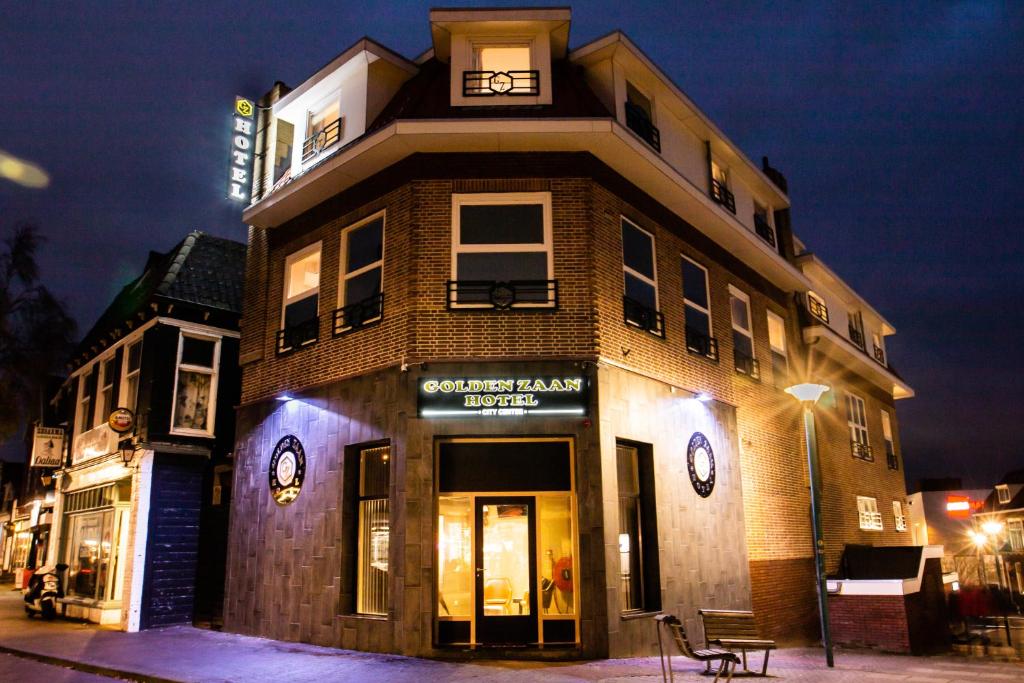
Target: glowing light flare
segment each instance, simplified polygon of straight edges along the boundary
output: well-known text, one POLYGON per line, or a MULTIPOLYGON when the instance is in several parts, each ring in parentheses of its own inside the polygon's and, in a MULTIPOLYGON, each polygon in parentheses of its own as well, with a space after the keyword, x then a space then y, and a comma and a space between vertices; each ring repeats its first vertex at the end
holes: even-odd
POLYGON ((974 544, 980 548, 987 544, 988 540, 987 536, 983 533, 980 533, 972 529, 967 532, 969 537, 974 544))
POLYGON ((713 400, 713 398, 711 394, 707 392, 699 392, 693 397, 698 401, 702 403, 707 403, 713 400))
POLYGON ((48 175, 39 165, 18 158, 0 150, 0 178, 5 178, 24 187, 39 189, 47 187, 51 181, 48 175))
POLYGON ((1002 532, 1004 525, 1000 522, 992 520, 983 523, 982 526, 984 533, 990 536, 995 536, 1002 532))
POLYGON ((802 402, 807 402, 816 403, 825 392, 829 391, 831 387, 827 385, 807 382, 787 387, 784 391, 802 402))

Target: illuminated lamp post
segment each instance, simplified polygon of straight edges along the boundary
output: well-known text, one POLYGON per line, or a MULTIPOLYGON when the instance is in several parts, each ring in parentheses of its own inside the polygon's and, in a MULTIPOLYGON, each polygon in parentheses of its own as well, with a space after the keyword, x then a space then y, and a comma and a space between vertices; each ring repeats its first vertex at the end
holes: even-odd
POLYGON ((822 638, 828 668, 834 667, 833 649, 829 623, 828 601, 824 557, 824 545, 821 521, 821 486, 813 408, 822 395, 831 389, 828 385, 813 383, 804 383, 787 387, 785 391, 799 400, 803 409, 803 417, 810 479, 811 511, 819 608, 822 638))
POLYGON ((982 530, 992 541, 995 554, 995 561, 997 577, 997 585, 1001 590, 1003 587, 1003 573, 1004 569, 1000 551, 1000 535, 1005 527, 1001 522, 994 520, 990 520, 982 523, 982 530))
POLYGON ((978 571, 978 577, 982 588, 987 588, 987 580, 982 553, 982 549, 987 543, 987 538, 985 534, 972 529, 968 531, 968 535, 975 546, 978 571))

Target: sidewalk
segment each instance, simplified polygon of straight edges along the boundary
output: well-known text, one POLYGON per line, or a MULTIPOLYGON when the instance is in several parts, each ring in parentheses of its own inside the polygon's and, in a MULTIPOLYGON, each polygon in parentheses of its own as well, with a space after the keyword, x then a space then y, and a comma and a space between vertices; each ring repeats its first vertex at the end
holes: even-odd
MULTIPOLYGON (((18 592, 2 590, 0 594, 0 651, 97 674, 144 681, 196 681, 253 683, 270 680, 305 682, 347 681, 401 683, 426 683, 430 681, 493 681, 497 683, 656 683, 662 679, 658 657, 571 663, 497 662, 454 663, 357 652, 255 638, 186 627, 174 627, 131 634, 67 621, 45 622, 24 617, 18 592)), ((836 670, 826 670, 820 649, 785 649, 772 654, 769 672, 776 680, 851 683, 878 681, 1024 681, 1024 664, 977 661, 953 657, 920 658, 838 651, 836 670)), ((678 681, 709 681, 699 675, 699 664, 677 657, 674 664, 678 681)))

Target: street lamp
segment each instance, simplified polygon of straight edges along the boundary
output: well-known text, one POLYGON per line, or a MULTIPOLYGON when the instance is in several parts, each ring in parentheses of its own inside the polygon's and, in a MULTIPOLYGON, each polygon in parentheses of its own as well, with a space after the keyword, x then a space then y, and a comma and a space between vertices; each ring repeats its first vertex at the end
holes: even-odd
POLYGON ((834 667, 834 658, 829 623, 828 601, 824 557, 824 543, 822 535, 820 502, 821 486, 813 408, 822 395, 831 388, 827 385, 812 383, 804 383, 787 387, 785 391, 801 402, 803 410, 805 437, 807 448, 808 465, 810 478, 811 510, 819 607, 822 637, 828 668, 834 667))

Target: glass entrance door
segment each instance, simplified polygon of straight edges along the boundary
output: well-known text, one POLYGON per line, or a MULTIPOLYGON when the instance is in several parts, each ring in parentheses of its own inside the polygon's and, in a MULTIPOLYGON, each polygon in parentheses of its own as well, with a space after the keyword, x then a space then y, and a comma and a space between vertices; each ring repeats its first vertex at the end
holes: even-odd
POLYGON ((538 642, 536 558, 535 500, 533 496, 515 497, 476 497, 475 502, 475 515, 476 545, 475 551, 476 609, 476 642, 482 644, 524 644, 538 642))

